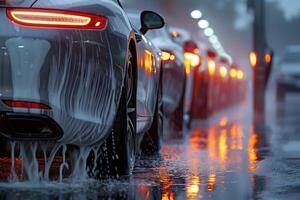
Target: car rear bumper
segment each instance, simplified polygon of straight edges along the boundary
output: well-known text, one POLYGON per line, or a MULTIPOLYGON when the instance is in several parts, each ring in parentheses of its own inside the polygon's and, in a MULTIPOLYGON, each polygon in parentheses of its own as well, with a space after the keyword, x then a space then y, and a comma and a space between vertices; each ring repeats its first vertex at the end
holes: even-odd
MULTIPOLYGON (((62 134, 52 138, 61 143, 78 145, 82 144, 89 145, 98 142, 106 137, 113 123, 117 110, 123 84, 127 45, 127 37, 114 32, 109 26, 105 31, 58 30, 50 29, 35 29, 20 27, 13 24, 6 19, 5 11, 0 13, 0 112, 12 115, 24 115, 31 119, 33 115, 39 118, 45 117, 56 124, 61 130, 62 134), (50 110, 15 108, 7 107, 1 100, 12 100, 34 102, 40 102, 50 106, 50 110)), ((22 137, 14 137, 6 134, 6 138, 17 139, 22 139, 22 137)), ((39 139, 39 137, 32 137, 32 139, 39 139)), ((4 135, 5 130, 0 128, 4 135)))

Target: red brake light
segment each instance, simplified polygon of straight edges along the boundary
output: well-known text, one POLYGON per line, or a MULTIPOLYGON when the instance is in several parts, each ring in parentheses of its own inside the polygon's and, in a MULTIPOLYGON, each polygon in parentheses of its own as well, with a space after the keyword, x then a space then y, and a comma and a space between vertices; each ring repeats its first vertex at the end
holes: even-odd
POLYGON ((85 13, 70 11, 59 10, 45 9, 34 9, 12 8, 7 8, 7 15, 10 20, 14 23, 23 26, 41 28, 59 28, 82 29, 89 29, 100 30, 105 28, 107 23, 107 19, 106 17, 89 14, 85 13))
POLYGON ((4 104, 9 107, 18 108, 36 109, 52 109, 49 106, 41 103, 30 102, 20 101, 7 100, 3 100, 4 104))

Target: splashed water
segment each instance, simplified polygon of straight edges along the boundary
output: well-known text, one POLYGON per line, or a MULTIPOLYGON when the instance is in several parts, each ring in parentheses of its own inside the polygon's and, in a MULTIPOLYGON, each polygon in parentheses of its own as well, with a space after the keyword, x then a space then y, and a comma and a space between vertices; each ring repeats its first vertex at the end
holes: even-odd
POLYGON ((89 178, 87 166, 88 159, 91 153, 95 155, 89 167, 91 171, 91 174, 96 174, 97 170, 97 160, 102 156, 100 150, 101 145, 93 146, 85 146, 75 147, 64 144, 51 144, 47 142, 15 142, 10 142, 10 150, 11 148, 10 157, 11 162, 10 173, 8 179, 9 183, 17 183, 24 182, 36 183, 53 181, 57 181, 62 184, 66 178, 68 181, 79 182, 85 181, 89 178), (17 170, 18 166, 22 170, 17 170), (53 178, 53 174, 58 179, 53 178), (16 162, 17 158, 20 162, 16 162))

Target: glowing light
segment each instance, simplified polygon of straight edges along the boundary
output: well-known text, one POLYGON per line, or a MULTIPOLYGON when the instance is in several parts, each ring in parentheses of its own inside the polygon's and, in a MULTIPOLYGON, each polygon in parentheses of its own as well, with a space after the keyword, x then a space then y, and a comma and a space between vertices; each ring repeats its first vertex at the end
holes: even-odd
POLYGON ((265 56, 265 59, 266 63, 270 64, 272 60, 271 54, 269 53, 268 52, 265 56))
POLYGON ((244 72, 240 70, 238 70, 237 73, 237 77, 239 80, 243 80, 244 78, 244 72))
POLYGON ((144 65, 147 72, 150 73, 152 72, 152 69, 154 65, 154 57, 152 53, 153 52, 151 52, 147 50, 145 50, 145 58, 144 65))
POLYGON ((222 130, 221 133, 219 141, 219 156, 221 163, 225 163, 227 159, 227 153, 228 149, 227 142, 227 130, 225 129, 226 130, 222 130))
POLYGON ((173 61, 177 58, 176 57, 173 53, 165 51, 162 51, 161 54, 161 60, 164 61, 173 61))
POLYGON ((192 67, 198 67, 201 63, 201 59, 199 55, 193 53, 187 52, 185 52, 184 55, 184 57, 186 64, 190 65, 192 67))
POLYGON ((32 27, 47 28, 65 28, 86 29, 101 29, 105 28, 107 19, 105 17, 93 15, 85 13, 69 11, 46 9, 30 9, 9 8, 7 11, 7 15, 10 20, 15 23, 19 25, 32 27))
POLYGON ((217 136, 215 127, 213 127, 209 129, 208 142, 208 152, 209 157, 211 160, 215 160, 217 156, 217 136))
POLYGON ((188 181, 188 184, 186 192, 187 193, 187 197, 190 198, 194 198, 198 197, 198 195, 200 191, 200 184, 201 180, 200 180, 199 176, 192 176, 191 180, 188 181))
POLYGON ((207 28, 204 30, 204 34, 208 37, 212 36, 214 34, 214 30, 211 28, 207 28))
POLYGON ((218 37, 214 35, 213 35, 209 37, 209 41, 213 44, 217 44, 219 41, 218 42, 218 37))
POLYGON ((198 23, 198 25, 201 29, 205 29, 209 27, 209 22, 208 21, 203 19, 204 20, 200 20, 198 23))
POLYGON ((14 108, 19 108, 36 109, 52 109, 49 106, 41 103, 32 102, 20 101, 7 100, 3 100, 3 102, 6 106, 14 108))
POLYGON ((207 190, 208 192, 212 192, 215 188, 216 180, 216 174, 214 173, 210 173, 212 174, 209 174, 207 182, 207 190))
POLYGON ((220 75, 222 78, 226 78, 228 74, 228 70, 227 69, 225 66, 221 66, 220 69, 220 75))
POLYGON ((219 42, 216 43, 215 44, 214 42, 213 47, 220 52, 224 51, 224 50, 222 46, 219 42))
POLYGON ((184 63, 186 75, 190 75, 191 71, 191 66, 189 62, 190 61, 185 60, 184 63))
POLYGON ((162 199, 163 200, 175 200, 175 196, 173 192, 165 192, 164 194, 163 192, 162 199))
POLYGON ((191 13, 191 17, 194 19, 199 19, 203 16, 202 15, 201 11, 197 10, 193 10, 191 13))
POLYGON ((230 71, 230 75, 232 78, 236 78, 237 76, 237 70, 235 69, 231 69, 230 71))
POLYGON ((249 57, 251 66, 254 68, 257 66, 258 59, 257 58, 257 54, 253 51, 251 52, 250 53, 249 57))
POLYGON ((222 117, 219 123, 220 126, 222 127, 226 127, 228 123, 228 121, 229 121, 227 117, 222 117))
POLYGON ((256 163, 257 165, 258 158, 256 150, 255 150, 258 140, 257 134, 252 130, 252 133, 249 139, 248 146, 248 152, 249 166, 249 170, 252 171, 256 170, 257 166, 256 163))
POLYGON ((208 63, 208 71, 210 76, 211 74, 211 76, 215 74, 216 68, 216 64, 213 60, 209 60, 208 63))
POLYGON ((173 38, 177 38, 179 36, 178 32, 175 31, 174 30, 171 34, 173 38))

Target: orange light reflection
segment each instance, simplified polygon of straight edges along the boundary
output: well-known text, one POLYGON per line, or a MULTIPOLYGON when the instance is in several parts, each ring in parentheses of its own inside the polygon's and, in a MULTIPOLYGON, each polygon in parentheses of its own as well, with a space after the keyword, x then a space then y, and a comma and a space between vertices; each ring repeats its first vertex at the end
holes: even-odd
POLYGON ((186 190, 187 197, 192 199, 198 197, 198 196, 200 192, 200 185, 201 181, 199 176, 192 176, 191 180, 188 181, 187 192, 186 190))
POLYGON ((151 52, 147 50, 145 50, 145 59, 144 63, 145 69, 147 73, 151 73, 152 71, 152 69, 154 65, 154 57, 152 53, 153 52, 151 52))
POLYGON ((216 184, 216 174, 214 173, 210 173, 208 177, 207 184, 207 191, 210 192, 214 191, 216 184))
POLYGON ((252 133, 249 139, 248 146, 248 152, 249 166, 249 170, 251 171, 255 171, 257 167, 257 163, 258 159, 257 153, 255 149, 256 146, 258 141, 258 137, 256 133, 255 133, 253 129, 251 132, 252 133))

